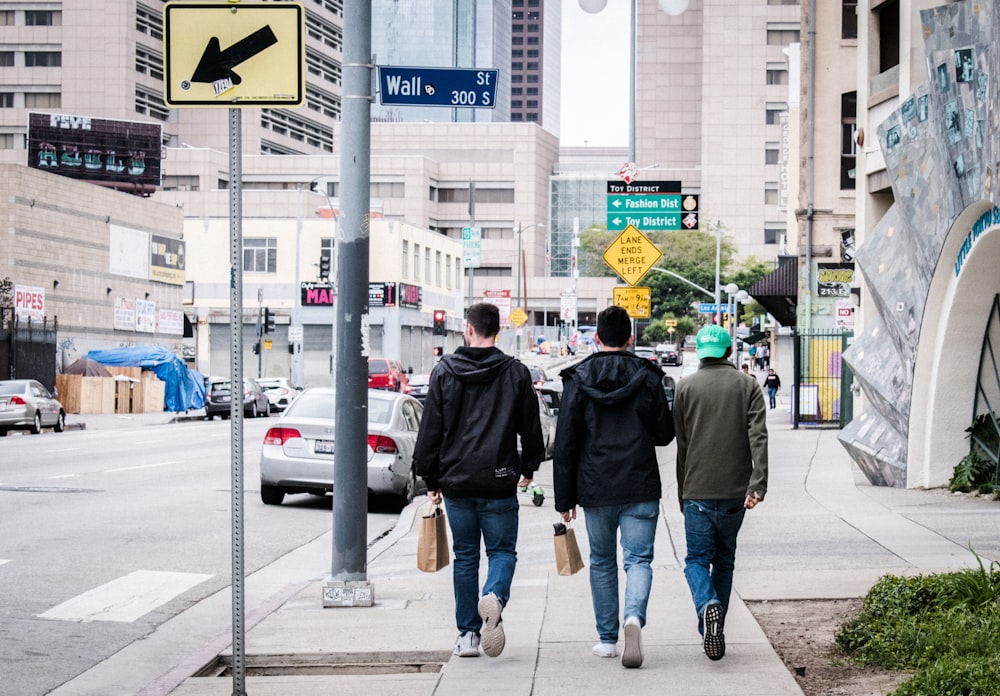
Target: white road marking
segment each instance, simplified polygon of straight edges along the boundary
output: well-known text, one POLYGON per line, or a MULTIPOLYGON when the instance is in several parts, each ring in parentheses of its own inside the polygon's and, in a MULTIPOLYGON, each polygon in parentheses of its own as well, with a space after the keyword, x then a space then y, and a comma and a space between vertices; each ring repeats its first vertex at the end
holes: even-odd
POLYGON ((167 462, 163 462, 152 464, 139 465, 128 467, 123 467, 106 470, 102 473, 113 473, 127 471, 160 467, 180 463, 176 461, 169 461, 167 462))
POLYGON ((47 477, 48 480, 68 479, 78 476, 78 474, 65 474, 63 475, 56 475, 47 477))
POLYGON ((61 453, 68 452, 79 451, 83 448, 75 447, 70 448, 50 449, 46 453, 61 453))
POLYGON ((10 562, 9 559, 0 559, 0 565, 10 562))
POLYGON ((188 573, 148 571, 139 570, 77 596, 39 615, 39 618, 58 620, 87 622, 95 621, 132 622, 206 580, 210 579, 213 575, 188 573))

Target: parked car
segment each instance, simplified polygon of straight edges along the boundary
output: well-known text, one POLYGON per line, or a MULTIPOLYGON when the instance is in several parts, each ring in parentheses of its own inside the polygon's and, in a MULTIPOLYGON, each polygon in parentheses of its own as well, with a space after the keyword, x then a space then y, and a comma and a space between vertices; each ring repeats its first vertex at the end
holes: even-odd
POLYGON ((668 343, 661 343, 656 346, 656 351, 661 365, 674 365, 678 366, 683 364, 683 352, 676 344, 668 343))
POLYGON ((410 395, 422 402, 425 400, 429 389, 429 384, 430 374, 412 374, 407 376, 409 385, 411 389, 410 395))
POLYGON ((0 380, 0 436, 6 436, 9 430, 26 429, 35 434, 41 433, 42 428, 52 427, 56 433, 65 430, 65 412, 61 403, 38 381, 32 379, 0 380))
MULTIPOLYGON (((228 419, 230 415, 231 391, 229 378, 209 378, 206 390, 204 407, 207 420, 212 420, 216 415, 223 419, 228 419)), ((251 377, 244 377, 243 403, 245 416, 251 418, 259 416, 268 416, 270 412, 270 403, 268 397, 256 379, 251 377)))
POLYGON ((301 390, 291 385, 288 379, 281 377, 262 377, 257 380, 269 400, 269 406, 271 412, 284 411, 298 395, 301 390))
POLYGON ((373 389, 382 389, 406 393, 410 392, 408 376, 398 361, 384 358, 368 357, 368 388, 373 389))
POLYGON ((546 372, 543 368, 536 366, 528 366, 531 376, 532 381, 536 386, 541 386, 550 380, 546 372))
MULTIPOLYGON (((285 495, 303 493, 323 495, 334 490, 333 467, 335 443, 335 389, 327 387, 307 389, 290 405, 264 437, 260 462, 261 500, 268 505, 281 505, 285 495)), ((413 454, 423 407, 418 400, 408 395, 371 388, 368 392, 368 436, 367 485, 370 494, 394 496, 401 509, 411 502, 420 485, 413 466, 413 454)))
POLYGON ((659 360, 655 351, 652 347, 646 346, 634 346, 634 352, 636 355, 656 363, 659 364, 659 360))

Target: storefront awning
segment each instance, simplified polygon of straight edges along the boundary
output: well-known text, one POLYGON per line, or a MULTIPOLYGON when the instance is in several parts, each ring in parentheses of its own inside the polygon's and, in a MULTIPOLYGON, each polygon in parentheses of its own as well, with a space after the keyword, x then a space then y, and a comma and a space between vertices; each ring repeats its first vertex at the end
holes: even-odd
POLYGON ((796 325, 797 319, 798 273, 798 256, 779 256, 776 270, 754 283, 748 291, 751 296, 762 306, 783 326, 790 327, 796 325))

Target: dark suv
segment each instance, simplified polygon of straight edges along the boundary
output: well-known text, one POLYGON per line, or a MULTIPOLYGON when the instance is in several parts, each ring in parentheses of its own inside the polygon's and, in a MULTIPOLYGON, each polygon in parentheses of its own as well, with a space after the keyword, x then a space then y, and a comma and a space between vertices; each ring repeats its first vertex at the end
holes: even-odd
POLYGON ((407 375, 403 370, 399 362, 391 359, 369 357, 368 362, 368 388, 381 389, 400 392, 408 394, 411 390, 407 375))
MULTIPOLYGON (((206 419, 211 420, 217 416, 222 419, 227 419, 230 415, 230 405, 232 397, 229 379, 212 377, 207 380, 204 406, 206 419)), ((268 397, 254 378, 245 377, 242 398, 245 416, 252 418, 260 416, 268 417, 270 410, 268 397)))

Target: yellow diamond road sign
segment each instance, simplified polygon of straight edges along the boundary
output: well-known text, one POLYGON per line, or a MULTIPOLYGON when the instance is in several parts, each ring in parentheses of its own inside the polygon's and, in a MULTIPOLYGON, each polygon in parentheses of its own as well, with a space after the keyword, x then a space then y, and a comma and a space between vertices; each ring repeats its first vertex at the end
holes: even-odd
POLYGON ((520 327, 527 321, 528 317, 522 308, 517 307, 510 313, 509 317, 511 321, 516 327, 520 327))
POLYGON ((305 90, 304 31, 305 7, 293 2, 244 4, 228 3, 170 2, 163 7, 165 102, 168 106, 207 106, 226 107, 299 106, 304 103, 305 90))
POLYGON ((629 288, 615 287, 613 290, 613 304, 625 308, 631 318, 638 319, 646 319, 650 318, 651 312, 651 287, 633 287, 629 288))
POLYGON ((634 286, 656 263, 663 256, 659 249, 633 225, 629 225, 606 250, 603 257, 606 262, 629 285, 634 286))

